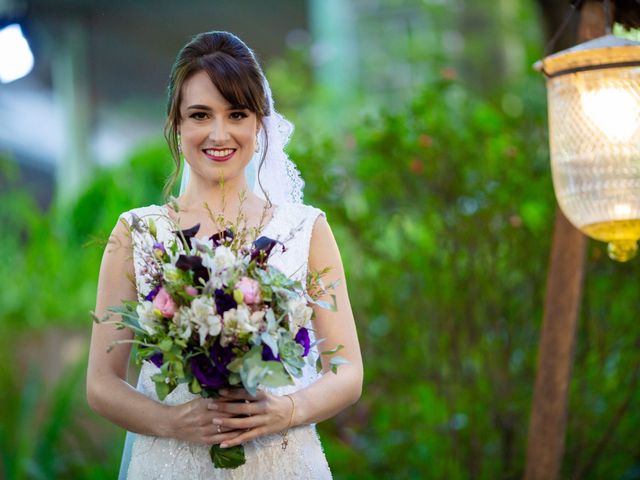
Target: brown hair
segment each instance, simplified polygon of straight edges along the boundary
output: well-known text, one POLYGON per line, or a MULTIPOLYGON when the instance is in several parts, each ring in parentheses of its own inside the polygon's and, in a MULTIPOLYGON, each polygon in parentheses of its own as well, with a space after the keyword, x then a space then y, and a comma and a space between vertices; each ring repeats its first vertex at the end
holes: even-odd
MULTIPOLYGON (((178 145, 178 128, 181 120, 180 107, 184 82, 194 74, 200 71, 205 71, 222 96, 232 105, 240 105, 255 113, 260 123, 264 117, 270 114, 268 101, 264 87, 262 70, 252 50, 236 36, 228 32, 220 31, 212 31, 198 34, 181 49, 172 68, 168 88, 167 119, 163 131, 176 167, 167 180, 164 189, 165 198, 169 196, 181 172, 181 160, 178 145)), ((261 169, 266 152, 265 146, 258 171, 261 169)))

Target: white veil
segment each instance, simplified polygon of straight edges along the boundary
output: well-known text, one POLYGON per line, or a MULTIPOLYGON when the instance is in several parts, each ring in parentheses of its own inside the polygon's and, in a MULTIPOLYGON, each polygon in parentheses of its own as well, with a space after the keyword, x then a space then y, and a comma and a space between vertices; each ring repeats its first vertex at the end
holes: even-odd
MULTIPOLYGON (((294 125, 276 111, 271 90, 268 81, 263 76, 263 83, 269 107, 270 114, 262 119, 263 127, 260 131, 258 141, 258 149, 245 169, 245 175, 249 188, 257 195, 263 199, 269 199, 273 204, 278 205, 285 203, 302 203, 304 182, 298 169, 285 152, 285 148, 294 130, 294 125), (262 168, 258 169, 265 147, 266 151, 262 168)), ((183 159, 183 173, 180 186, 180 195, 184 192, 189 180, 190 168, 187 162, 183 159)))

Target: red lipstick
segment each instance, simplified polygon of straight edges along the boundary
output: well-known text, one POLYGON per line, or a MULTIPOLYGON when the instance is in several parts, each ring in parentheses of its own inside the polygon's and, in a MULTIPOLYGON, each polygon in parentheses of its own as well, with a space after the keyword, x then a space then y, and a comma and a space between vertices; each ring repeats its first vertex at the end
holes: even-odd
POLYGON ((203 150, 203 152, 207 158, 216 162, 226 162, 232 158, 236 151, 235 149, 221 148, 211 148, 203 150), (220 155, 220 152, 231 152, 224 155, 220 155), (217 153, 217 155, 210 154, 212 151, 217 153))

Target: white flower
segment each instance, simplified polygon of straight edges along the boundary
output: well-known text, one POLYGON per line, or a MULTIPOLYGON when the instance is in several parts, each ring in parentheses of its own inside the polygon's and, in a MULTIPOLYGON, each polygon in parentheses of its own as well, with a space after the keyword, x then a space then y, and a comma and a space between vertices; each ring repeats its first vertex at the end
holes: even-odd
POLYGON ((308 306, 306 301, 302 298, 298 298, 287 301, 286 307, 289 317, 289 326, 292 333, 296 334, 299 329, 307 324, 310 320, 313 312, 312 308, 308 306))
POLYGON ((220 288, 224 285, 228 284, 232 277, 234 268, 238 265, 239 261, 238 259, 231 249, 225 246, 219 246, 214 250, 213 255, 208 254, 204 254, 202 264, 211 271, 211 282, 215 288, 220 288))
POLYGON ((181 306, 174 315, 172 320, 177 327, 178 331, 178 335, 182 338, 186 340, 190 337, 192 332, 191 319, 191 310, 187 307, 181 306))
POLYGON ((221 277, 216 275, 211 275, 209 279, 206 284, 206 288, 209 292, 213 292, 217 289, 220 289, 224 287, 223 281, 221 277))
POLYGON ((221 345, 226 346, 237 336, 249 334, 257 332, 258 328, 252 322, 252 313, 246 305, 239 305, 237 309, 231 309, 225 312, 224 313, 223 326, 221 340, 221 345))
POLYGON ((225 270, 232 269, 237 263, 237 258, 230 248, 224 246, 220 246, 215 249, 213 256, 206 256, 203 260, 203 264, 215 272, 221 272, 225 270))
POLYGON ((221 317, 215 313, 215 305, 213 299, 206 297, 199 297, 194 299, 191 305, 191 315, 190 319, 196 327, 198 331, 200 339, 200 345, 203 345, 207 336, 215 336, 221 333, 222 325, 221 317))
POLYGON ((138 316, 140 326, 145 330, 151 335, 156 334, 156 328, 158 325, 158 317, 153 306, 152 302, 148 301, 144 301, 137 306, 136 309, 138 316))
POLYGON ((261 310, 258 310, 258 311, 251 313, 249 320, 250 323, 259 330, 262 330, 266 325, 265 316, 265 312, 261 310))
POLYGON ((191 240, 192 250, 193 255, 197 252, 201 252, 206 253, 211 252, 214 246, 213 241, 207 238, 201 239, 198 238, 194 236, 191 240))

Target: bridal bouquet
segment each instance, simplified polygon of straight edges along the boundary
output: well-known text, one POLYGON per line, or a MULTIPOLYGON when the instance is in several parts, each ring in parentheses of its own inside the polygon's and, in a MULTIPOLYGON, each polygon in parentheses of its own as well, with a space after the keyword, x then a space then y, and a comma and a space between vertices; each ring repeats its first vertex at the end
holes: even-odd
MULTIPOLYGON (((311 304, 316 304, 324 308, 335 309, 335 297, 332 303, 319 301, 332 286, 324 287, 321 278, 326 272, 310 272, 305 286, 266 263, 275 248, 285 248, 281 242, 263 236, 252 242, 247 241, 248 232, 231 227, 207 239, 196 238, 199 224, 188 230, 174 231, 170 241, 159 241, 155 222, 134 217, 131 227, 141 233, 148 233, 153 239, 144 253, 145 270, 148 274, 150 291, 141 302, 126 301, 108 311, 121 315, 121 319, 114 322, 118 328, 129 328, 135 333, 136 361, 149 360, 160 370, 152 377, 158 397, 162 400, 180 384, 187 384, 191 393, 214 398, 220 388, 239 386, 254 396, 258 387, 278 387, 294 383, 293 378, 301 376, 305 363, 314 364, 308 352, 312 347, 306 326, 314 314, 311 304)), ((214 466, 220 468, 234 468, 245 463, 243 446, 224 449, 215 444, 209 449, 214 466)), ((332 370, 345 361, 341 357, 333 356, 331 361, 332 370)), ((336 349, 322 354, 334 355, 336 349)), ((320 367, 319 357, 314 367, 320 367)))

